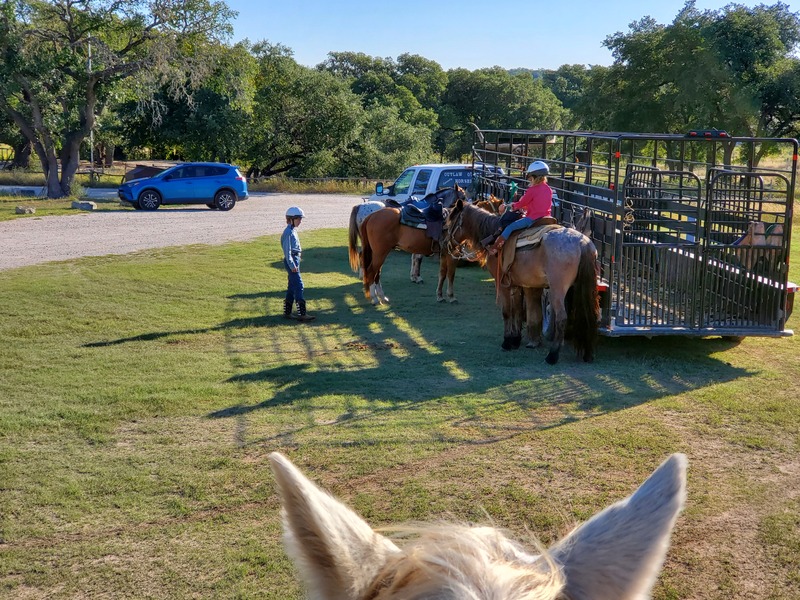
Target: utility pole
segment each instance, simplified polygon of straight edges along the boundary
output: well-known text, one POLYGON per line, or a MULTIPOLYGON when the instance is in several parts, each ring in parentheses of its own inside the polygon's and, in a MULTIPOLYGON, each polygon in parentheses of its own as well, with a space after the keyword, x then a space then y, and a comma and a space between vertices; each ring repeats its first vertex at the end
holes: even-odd
MULTIPOLYGON (((92 126, 90 129, 90 183, 92 183, 94 179, 94 148, 93 137, 94 119, 92 119, 92 126)), ((89 77, 91 77, 92 67, 92 57, 91 42, 89 39, 88 46, 88 71, 89 77)))

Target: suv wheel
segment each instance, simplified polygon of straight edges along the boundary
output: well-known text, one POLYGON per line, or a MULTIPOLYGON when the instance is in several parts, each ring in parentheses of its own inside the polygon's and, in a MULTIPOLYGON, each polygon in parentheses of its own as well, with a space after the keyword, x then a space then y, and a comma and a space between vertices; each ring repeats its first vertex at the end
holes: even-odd
POLYGON ((236 197, 235 193, 229 190, 221 190, 214 196, 214 204, 220 211, 228 211, 232 209, 236 202, 236 197))
POLYGON ((146 210, 157 210, 161 203, 161 198, 158 192, 154 190, 148 190, 143 192, 139 198, 138 203, 141 209, 146 210))

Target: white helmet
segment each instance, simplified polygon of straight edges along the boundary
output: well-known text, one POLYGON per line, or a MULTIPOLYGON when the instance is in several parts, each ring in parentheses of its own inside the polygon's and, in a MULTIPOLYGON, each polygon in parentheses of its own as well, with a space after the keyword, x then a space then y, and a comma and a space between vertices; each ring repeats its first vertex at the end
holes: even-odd
POLYGON ((526 177, 531 175, 536 176, 546 176, 549 172, 549 168, 547 164, 543 161, 537 160, 530 164, 527 169, 526 173, 526 177))
POLYGON ((286 213, 286 217, 304 217, 304 213, 301 208, 294 206, 289 208, 288 208, 286 213))

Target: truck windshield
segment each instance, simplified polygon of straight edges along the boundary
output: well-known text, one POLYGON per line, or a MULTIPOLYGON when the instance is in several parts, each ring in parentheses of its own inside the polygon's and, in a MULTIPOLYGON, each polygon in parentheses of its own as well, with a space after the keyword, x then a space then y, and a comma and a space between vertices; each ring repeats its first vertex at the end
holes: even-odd
POLYGON ((412 168, 403 172, 398 178, 393 185, 394 189, 394 195, 407 194, 409 190, 415 171, 412 168))

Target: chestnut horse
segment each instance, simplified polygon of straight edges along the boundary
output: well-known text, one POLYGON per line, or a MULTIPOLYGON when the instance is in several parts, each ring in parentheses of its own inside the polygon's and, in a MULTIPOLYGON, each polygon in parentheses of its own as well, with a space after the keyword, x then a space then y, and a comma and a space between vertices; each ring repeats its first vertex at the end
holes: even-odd
POLYGON ((274 451, 269 457, 281 504, 285 546, 307 587, 308 597, 317 600, 558 600, 642 600, 649 597, 666 557, 672 530, 685 503, 687 459, 682 453, 669 456, 632 495, 602 510, 548 549, 536 545, 532 552, 494 527, 445 524, 394 529, 405 536, 402 548, 391 539, 372 529, 359 515, 314 484, 285 456, 274 451))
MULTIPOLYGON (((349 227, 349 261, 353 271, 362 273, 365 296, 375 304, 381 304, 389 301, 383 291, 380 279, 381 269, 389 253, 396 248, 417 255, 429 256, 438 250, 440 255, 440 264, 437 291, 437 301, 444 302, 443 290, 445 279, 448 284, 447 298, 448 302, 456 302, 454 291, 454 281, 456 262, 444 249, 441 239, 430 239, 427 230, 400 224, 401 209, 396 207, 376 207, 371 203, 363 203, 352 208, 349 227), (357 246, 360 238, 362 248, 360 253, 357 246)), ((464 190, 456 184, 453 188, 444 189, 435 193, 443 208, 451 206, 457 199, 463 201, 466 197, 464 190)))
MULTIPOLYGON (((548 330, 543 337, 551 344, 545 361, 551 365, 556 363, 564 340, 568 318, 573 331, 573 344, 586 362, 592 361, 597 340, 599 301, 597 286, 596 248, 589 238, 572 228, 560 227, 545 232, 538 244, 517 248, 513 262, 503 270, 502 277, 498 277, 498 257, 490 255, 480 242, 497 230, 501 218, 473 205, 458 201, 449 213, 446 222, 449 252, 455 255, 466 245, 470 247, 480 264, 487 267, 496 280, 497 294, 504 320, 503 350, 517 349, 521 342, 521 333, 524 311, 526 316, 529 347, 536 347, 542 344, 542 304, 543 290, 548 289, 548 330), (567 292, 574 288, 569 305, 569 315, 567 308, 567 292)), ((514 244, 515 236, 507 243, 514 244)))

